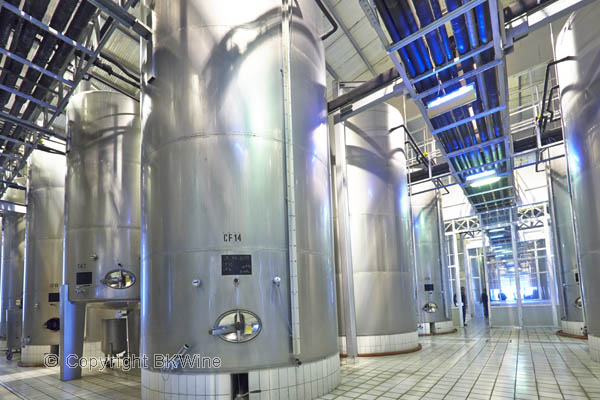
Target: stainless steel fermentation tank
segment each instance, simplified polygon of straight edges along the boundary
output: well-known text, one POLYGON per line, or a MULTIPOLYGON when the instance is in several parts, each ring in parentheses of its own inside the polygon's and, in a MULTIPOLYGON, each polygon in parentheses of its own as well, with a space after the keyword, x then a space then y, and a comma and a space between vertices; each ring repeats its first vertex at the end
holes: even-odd
POLYGON ((140 252, 139 228, 140 224, 140 183, 141 133, 138 103, 123 94, 105 91, 93 91, 76 94, 70 100, 67 112, 70 143, 67 159, 67 175, 65 189, 65 248, 64 281, 69 287, 69 299, 74 302, 123 301, 139 300, 140 294, 139 272, 140 252))
MULTIPOLYGON (((553 202, 552 217, 553 231, 555 235, 557 270, 561 310, 561 317, 564 331, 568 333, 581 333, 584 321, 582 297, 573 226, 573 218, 567 173, 566 158, 558 158, 551 161, 548 173, 549 182, 548 189, 553 202), (579 331, 575 332, 568 323, 578 322, 574 324, 579 331)), ((550 148, 549 157, 555 157, 563 153, 563 146, 550 148)))
MULTIPOLYGON (((253 386, 257 369, 286 368, 296 365, 296 359, 304 364, 323 363, 320 374, 327 374, 326 389, 334 387, 339 365, 331 360, 337 357, 335 295, 332 247, 324 50, 317 31, 322 15, 314 0, 294 1, 291 27, 282 16, 282 1, 264 0, 248 2, 191 0, 154 2, 152 55, 146 60, 142 105, 143 126, 142 185, 142 353, 152 359, 154 355, 181 352, 221 358, 221 368, 150 368, 142 372, 143 396, 148 398, 152 373, 218 374, 224 385, 219 394, 240 390, 248 380, 253 386), (290 266, 289 245, 297 254, 290 266), (295 203, 288 204, 289 194, 295 195, 295 203), (291 28, 291 48, 286 31, 291 28), (286 144, 291 131, 293 142, 286 144)), ((299 398, 316 398, 320 393, 303 393, 299 398)), ((282 389, 292 383, 282 381, 282 389)), ((160 385, 158 392, 170 390, 160 385)))
POLYGON ((59 287, 62 280, 62 254, 63 246, 65 156, 36 150, 30 157, 28 167, 27 211, 25 237, 25 264, 23 298, 23 340, 25 345, 59 345, 59 287))
MULTIPOLYGON (((340 215, 342 208, 338 208, 338 222, 344 225, 343 218, 347 218, 350 235, 348 243, 342 243, 337 247, 350 246, 353 283, 358 354, 387 353, 418 348, 414 290, 414 279, 411 256, 410 209, 406 172, 405 132, 397 127, 404 122, 399 111, 387 104, 379 104, 345 121, 342 126, 338 125, 336 134, 344 136, 347 192, 340 190, 339 180, 344 178, 336 172, 338 182, 338 204, 342 204, 339 196, 347 196, 348 216, 340 215), (392 340, 385 341, 390 345, 377 347, 368 343, 368 337, 400 335, 406 333, 406 337, 394 344, 392 340)), ((340 335, 345 337, 347 325, 353 318, 340 312, 343 307, 338 307, 340 335)), ((343 266, 338 267, 338 295, 342 293, 343 266)), ((342 153, 336 150, 336 163, 343 163, 342 153)), ((339 297, 340 304, 346 300, 339 297)), ((336 146, 342 143, 338 140, 336 146)))
POLYGON ((413 224, 415 264, 417 279, 417 299, 418 321, 422 324, 430 324, 429 329, 425 329, 426 333, 441 333, 444 329, 438 329, 435 324, 449 321, 447 302, 448 286, 447 278, 444 274, 442 246, 443 240, 441 226, 441 199, 438 190, 431 190, 411 196, 411 201, 413 224))
MULTIPOLYGON (((7 341, 7 356, 11 356, 10 350, 20 348, 21 317, 22 311, 23 285, 24 259, 25 233, 25 214, 5 211, 2 218, 2 262, 0 276, 1 287, 0 312, 0 336, 7 341), (14 321, 8 324, 9 314, 13 315, 14 321)), ((25 191, 14 188, 8 188, 2 200, 25 205, 25 191)), ((26 178, 16 178, 15 183, 25 187, 26 178)))
POLYGON ((575 60, 562 62, 557 65, 565 143, 567 153, 568 173, 570 178, 576 249, 579 256, 585 315, 589 337, 590 354, 594 360, 600 361, 600 292, 597 288, 600 284, 600 270, 597 265, 600 257, 600 188, 597 184, 600 180, 600 114, 598 110, 600 106, 600 65, 598 61, 600 54, 600 24, 600 7, 594 4, 571 15, 557 38, 556 49, 556 59, 572 56, 575 60))
MULTIPOLYGON (((127 309, 130 316, 139 311, 140 285, 140 238, 141 132, 138 102, 120 93, 105 91, 84 91, 72 97, 67 108, 69 147, 67 158, 67 174, 65 190, 65 244, 64 283, 68 290, 68 300, 72 307, 64 313, 79 316, 68 320, 71 324, 65 323, 64 346, 73 346, 75 352, 81 352, 83 336, 81 328, 84 324, 86 303, 94 303, 87 318, 87 328, 96 325, 100 321, 92 321, 103 313, 95 309, 100 306, 113 309, 113 314, 119 309, 127 309)), ((139 339, 139 323, 137 328, 131 329, 130 340, 136 350, 140 346, 134 345, 139 339)), ((95 339, 97 335, 88 329, 87 337, 95 339)), ((77 373, 62 379, 79 377, 77 373)))

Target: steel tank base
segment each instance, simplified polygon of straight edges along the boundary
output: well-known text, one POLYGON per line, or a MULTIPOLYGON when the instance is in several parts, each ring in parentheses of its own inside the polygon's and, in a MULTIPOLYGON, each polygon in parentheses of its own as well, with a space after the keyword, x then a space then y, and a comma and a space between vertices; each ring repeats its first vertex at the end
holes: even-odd
POLYGON ((588 342, 589 352, 592 360, 596 362, 600 362, 600 337, 589 334, 588 335, 588 342))
POLYGON ((104 359, 104 354, 101 349, 101 341, 84 341, 83 346, 83 358, 89 358, 104 359))
MULTIPOLYGON (((358 357, 362 357, 385 355, 390 355, 408 353, 420 350, 421 346, 418 342, 418 334, 416 331, 406 333, 386 335, 357 336, 358 357)), ((345 335, 338 337, 338 347, 341 354, 347 355, 346 339, 345 335)))
MULTIPOLYGON (((18 366, 25 367, 41 367, 46 366, 44 363, 44 359, 46 355, 52 353, 52 345, 27 345, 21 349, 21 359, 18 366)), ((58 357, 55 358, 58 360, 58 357)))
MULTIPOLYGON (((315 399, 332 391, 340 384, 340 354, 335 355, 321 360, 303 363, 299 366, 254 370, 248 372, 248 391, 256 393, 256 398, 263 398, 264 394, 272 394, 278 398, 315 399)), ((142 372, 142 399, 153 399, 164 394, 170 394, 194 398, 203 399, 207 396, 217 399, 231 399, 235 395, 232 391, 232 383, 235 375, 227 373, 221 374, 194 374, 154 371, 144 368, 142 372)), ((255 398, 251 393, 250 398, 255 398)))
POLYGON ((557 334, 572 337, 576 337, 587 338, 587 335, 585 333, 585 326, 584 322, 580 321, 573 321, 561 320, 561 330, 557 332, 557 334))
POLYGON ((431 336, 435 335, 448 334, 453 333, 458 331, 454 326, 453 321, 440 321, 438 322, 420 322, 418 326, 418 330, 419 336, 431 336))

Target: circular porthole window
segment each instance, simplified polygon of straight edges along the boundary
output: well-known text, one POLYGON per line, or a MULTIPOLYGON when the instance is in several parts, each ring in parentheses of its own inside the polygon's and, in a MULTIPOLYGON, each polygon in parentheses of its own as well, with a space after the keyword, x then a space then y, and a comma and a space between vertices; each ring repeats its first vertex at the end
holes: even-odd
POLYGON ((434 313, 437 311, 438 307, 438 305, 434 302, 428 302, 423 306, 422 310, 428 313, 434 313))
POLYGON ((226 312, 219 317, 210 333, 219 337, 227 342, 236 343, 240 343, 247 342, 255 338, 262 331, 262 324, 260 319, 255 313, 245 310, 236 309, 226 312))
POLYGON ((134 285, 136 281, 136 277, 132 272, 122 269, 118 269, 108 272, 105 277, 101 282, 111 288, 116 289, 126 289, 134 285))

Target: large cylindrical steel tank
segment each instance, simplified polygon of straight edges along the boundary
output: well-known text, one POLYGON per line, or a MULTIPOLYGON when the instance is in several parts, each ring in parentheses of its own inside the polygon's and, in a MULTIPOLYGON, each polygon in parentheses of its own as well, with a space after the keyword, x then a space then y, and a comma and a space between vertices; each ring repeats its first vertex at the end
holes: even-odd
POLYGON ((139 280, 140 244, 139 237, 140 215, 141 132, 138 103, 123 94, 105 91, 81 92, 71 98, 67 111, 70 145, 67 157, 67 175, 65 189, 65 247, 64 280, 69 286, 69 299, 74 302, 139 300, 139 280))
POLYGON ((64 156, 36 150, 30 156, 28 168, 27 212, 25 238, 25 258, 23 316, 23 340, 26 345, 59 345, 59 289, 62 279, 63 232, 64 220, 64 188, 66 165, 64 156))
MULTIPOLYGON (((23 285, 24 257, 25 225, 25 214, 13 212, 5 212, 2 217, 2 254, 0 278, 1 285, 0 289, 1 293, 0 304, 0 337, 6 338, 7 332, 7 310, 18 309, 22 309, 23 285)), ((3 198, 3 200, 20 204, 25 204, 25 191, 13 188, 8 188, 3 198)), ((16 183, 20 185, 26 184, 24 179, 16 178, 16 183)))
POLYGON ((441 199, 437 190, 424 191, 426 189, 421 189, 425 192, 411 196, 411 201, 413 224, 414 258, 417 281, 417 303, 418 321, 424 334, 445 333, 454 330, 453 324, 447 313, 448 308, 446 303, 448 282, 444 270, 442 252, 443 237, 441 237, 441 219, 440 205, 441 199))
MULTIPOLYGON (((181 352, 221 358, 220 368, 161 368, 153 364, 142 372, 143 398, 149 398, 150 391, 169 392, 171 386, 158 375, 181 374, 216 374, 216 384, 199 395, 230 395, 248 390, 267 390, 264 380, 257 379, 266 369, 288 371, 300 361, 304 369, 313 367, 324 384, 314 392, 297 392, 297 398, 315 398, 331 390, 339 381, 339 371, 332 248, 324 50, 317 29, 322 14, 313 0, 291 2, 292 12, 290 62, 283 62, 286 45, 282 28, 282 1, 266 0, 247 2, 194 0, 155 2, 151 76, 144 80, 142 107, 142 352, 152 360, 154 355, 181 352), (290 240, 297 243, 297 270, 290 266, 288 255, 290 240), (286 154, 285 131, 293 131, 293 153, 286 154), (295 203, 287 210, 287 182, 295 194, 295 203), (301 354, 293 354, 292 338, 299 339, 301 354), (284 110, 291 110, 291 125, 285 123, 284 110), (291 98, 283 84, 290 78, 291 98), (293 165, 294 174, 288 182, 286 175, 293 165), (286 159, 294 162, 286 169, 286 159)), ((304 390, 305 376, 293 368, 294 378, 271 382, 269 390, 304 390)))
POLYGON ((586 321, 589 337, 590 354, 594 360, 600 361, 600 292, 597 287, 600 283, 600 270, 597 263, 600 258, 600 188, 600 115, 598 111, 600 105, 600 65, 597 60, 600 55, 600 24, 600 7, 594 4, 571 15, 557 38, 556 49, 556 59, 572 56, 574 60, 561 62, 557 66, 563 124, 569 176, 570 176, 576 246, 579 258, 586 321))
MULTIPOLYGON (((349 223, 354 293, 358 355, 387 353, 418 349, 417 323, 415 313, 414 278, 412 266, 410 208, 406 172, 405 134, 402 129, 391 130, 404 122, 399 111, 387 104, 379 104, 345 121, 344 125, 349 223)), ((339 315, 340 336, 345 336, 347 315, 339 315)), ((342 292, 341 274, 338 270, 338 292, 342 292)))
MULTIPOLYGON (((573 225, 573 217, 571 209, 571 200, 569 192, 569 184, 567 174, 566 158, 557 158, 550 161, 548 175, 548 192, 553 204, 552 210, 553 212, 551 221, 555 238, 555 259, 557 279, 561 308, 561 327, 565 333, 582 335, 584 326, 581 291, 573 225)), ((551 147, 549 157, 555 157, 563 153, 564 147, 551 147)))

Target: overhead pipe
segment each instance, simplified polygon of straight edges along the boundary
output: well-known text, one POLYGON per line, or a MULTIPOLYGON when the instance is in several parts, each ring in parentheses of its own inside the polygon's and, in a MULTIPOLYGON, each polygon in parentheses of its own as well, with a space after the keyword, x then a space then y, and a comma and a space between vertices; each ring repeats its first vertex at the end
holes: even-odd
POLYGON ((139 98, 130 94, 126 91, 116 85, 115 84, 92 72, 88 72, 83 79, 84 81, 88 81, 92 79, 97 81, 105 85, 113 90, 126 96, 130 98, 139 103, 139 98))
MULTIPOLYGON (((398 8, 396 2, 389 0, 374 0, 377 6, 385 26, 394 41, 399 41, 410 34, 406 32, 406 25, 397 19, 400 13, 398 8), (396 19, 392 17, 392 11, 397 11, 393 13, 396 19)), ((425 72, 423 63, 417 56, 417 49, 415 44, 411 43, 407 48, 403 48, 399 50, 399 55, 407 71, 407 75, 412 78, 425 72), (411 49, 410 53, 407 49, 411 49)), ((443 140, 442 144, 447 151, 451 151, 458 148, 458 141, 455 137, 450 140, 443 140)), ((436 84, 435 79, 429 78, 416 85, 417 90, 423 90, 436 84)), ((435 126, 439 126, 438 118, 434 118, 431 123, 435 126)))
MULTIPOLYGON (((466 53, 471 50, 470 34, 467 25, 466 17, 463 15, 452 20, 451 25, 453 29, 458 51, 461 55, 466 53)), ((482 96, 487 96, 487 92, 483 90, 479 86, 476 79, 472 78, 467 81, 472 84, 474 84, 478 92, 478 100, 472 104, 474 113, 477 114, 483 112, 481 100, 482 96)), ((487 126, 484 120, 480 119, 477 123, 480 136, 482 142, 486 141, 490 138, 487 137, 487 126)), ((463 72, 468 72, 474 69, 474 63, 473 59, 469 59, 462 63, 463 72)), ((460 0, 447 0, 446 2, 449 10, 451 11, 460 7, 460 0)))
MULTIPOLYGON (((114 58, 110 56, 103 52, 101 52, 99 56, 95 59, 93 64, 94 66, 104 70, 107 73, 116 77, 133 86, 137 86, 139 89, 140 75, 138 74, 134 74, 127 69, 127 68, 114 58), (107 64, 107 63, 111 64, 117 67, 122 73, 126 75, 129 79, 120 79, 126 77, 123 77, 117 72, 113 70, 112 66, 107 64)), ((82 57, 87 61, 92 57, 84 53, 79 50, 74 51, 75 56, 82 57)))
MULTIPOLYGON (((396 2, 391 0, 375 0, 376 5, 383 15, 384 23, 394 41, 399 41, 407 35, 403 31, 405 27, 397 19, 400 11, 396 2)), ((424 72, 425 70, 421 60, 417 56, 417 49, 415 43, 411 43, 408 47, 400 49, 400 56, 407 70, 407 74, 411 78, 424 72)))
MULTIPOLYGON (((467 25, 466 17, 463 15, 450 21, 453 29, 455 38, 457 44, 457 48, 460 54, 465 54, 471 50, 471 42, 469 32, 467 25)), ((490 108, 494 108, 498 106, 497 94, 495 102, 490 97, 490 91, 494 90, 489 88, 490 86, 486 80, 486 86, 488 90, 485 93, 479 89, 480 96, 488 96, 488 103, 490 108)), ((461 64, 464 72, 472 71, 474 68, 474 59, 470 59, 461 64)), ((448 7, 449 11, 459 8, 461 4, 459 0, 447 0, 446 3, 448 7)), ((499 121, 494 118, 495 113, 492 117, 494 124, 493 128, 496 133, 496 137, 500 135, 498 123, 499 121)), ((480 131, 482 142, 487 138, 486 130, 484 129, 480 131)), ((475 112, 481 110, 481 103, 472 104, 475 112)), ((467 81, 477 86, 476 78, 471 78, 467 81)), ((495 83, 495 73, 493 69, 484 72, 491 72, 494 77, 494 85, 495 83)), ((492 160, 496 161, 494 156, 492 155, 492 160)), ((479 124, 483 125, 483 121, 479 124)), ((497 85, 496 88, 496 94, 497 92, 497 85)), ((466 191, 469 192, 470 188, 466 191)))
POLYGON ((507 23, 520 17, 524 14, 528 13, 534 10, 544 4, 555 0, 519 0, 512 3, 503 9, 504 21, 507 23))
MULTIPOLYGON (((398 18, 403 29, 403 33, 405 37, 419 30, 415 18, 408 4, 402 2, 398 2, 398 18)), ((470 146, 470 139, 468 136, 468 128, 462 127, 458 129, 453 129, 449 132, 453 137, 453 142, 455 143, 454 150, 470 146), (462 134, 460 131, 461 129, 465 131, 467 135, 462 134)), ((421 37, 413 42, 416 46, 418 52, 416 56, 422 59, 422 63, 427 70, 423 72, 431 71, 433 66, 424 42, 421 37)), ((436 129, 445 126, 450 125, 454 120, 451 111, 438 117, 432 118, 432 124, 436 129)), ((426 90, 438 85, 438 80, 433 77, 423 81, 423 87, 420 91, 426 90)), ((472 166, 473 160, 469 159, 472 155, 460 155, 458 162, 468 168, 472 166)), ((432 95, 424 98, 425 101, 430 101, 436 98, 438 95, 432 95)), ((442 95, 445 92, 441 91, 442 95)))
MULTIPOLYGON (((375 0, 377 6, 384 18, 384 23, 393 40, 399 41, 413 33, 409 30, 408 23, 400 6, 399 2, 391 0, 375 0)), ((428 54, 424 46, 422 39, 418 39, 404 48, 400 49, 400 56, 404 64, 411 71, 407 71, 410 78, 424 73, 432 69, 428 54), (426 69, 427 62, 429 62, 429 68, 426 69), (409 61, 407 65, 405 59, 409 61)), ((460 148, 461 144, 457 136, 454 132, 450 132, 450 139, 443 143, 447 152, 460 148)), ((419 92, 437 85, 437 80, 432 77, 419 82, 415 86, 419 92)), ((449 124, 447 113, 431 119, 432 124, 435 128, 449 124)))
MULTIPOLYGON (((62 0, 61 7, 57 7, 50 21, 50 27, 60 32, 64 30, 77 4, 77 0, 62 0)), ((58 40, 56 36, 45 33, 41 42, 32 61, 34 65, 45 66, 52 54, 58 40)), ((20 91, 26 94, 30 94, 36 85, 41 73, 33 68, 28 68, 25 77, 20 86, 20 91)), ((20 97, 16 97, 9 113, 17 116, 26 100, 20 97)), ((0 133, 0 135, 7 136, 12 126, 12 125, 6 123, 0 133)))
MULTIPOLYGON (((471 50, 471 36, 467 26, 466 16, 462 15, 451 20, 451 25, 453 29, 457 48, 459 54, 465 54, 471 50)), ((480 96, 487 96, 488 106, 492 109, 498 107, 499 103, 498 92, 494 68, 484 72, 484 80, 487 91, 479 90, 476 78, 470 78, 468 82, 474 84, 478 89, 480 96)), ((491 23, 489 17, 487 20, 479 20, 479 31, 485 32, 481 40, 488 39, 492 36, 488 33, 491 23)), ((497 112, 492 117, 493 124, 492 128, 496 137, 501 136, 500 118, 497 112)), ((460 0, 445 0, 449 11, 453 11, 461 6, 460 0)), ((467 59, 462 65, 464 73, 474 70, 474 59, 467 59)), ((482 53, 482 59, 489 61, 493 61, 493 49, 482 53), (492 59, 484 55, 491 54, 492 59)), ((484 121, 480 121, 480 135, 483 142, 487 137, 487 129, 484 129, 484 121)), ((473 102, 474 112, 483 111, 481 107, 481 102, 473 102)), ((503 159, 501 150, 499 150, 498 158, 494 156, 495 152, 493 150, 491 160, 495 161, 503 159)), ((480 14, 487 8, 483 5, 479 5, 479 10, 476 6, 476 14, 480 14)), ((467 193, 476 193, 477 191, 470 188, 466 188, 467 193)), ((502 144, 496 144, 496 150, 500 149, 502 144)), ((492 194, 492 198, 496 198, 496 194, 492 194)), ((486 198, 483 194, 481 198, 486 198)))
MULTIPOLYGON (((6 10, 0 7, 0 47, 5 47, 11 32, 14 27, 16 23, 17 18, 13 14, 6 10)), ((12 4, 18 3, 18 0, 4 0, 9 3, 12 4)), ((2 79, 0 76, 0 83, 2 79)))
MULTIPOLYGON (((37 34, 39 29, 33 25, 21 19, 11 40, 10 48, 10 52, 22 58, 26 58, 28 53, 33 45, 34 39, 37 34)), ((17 80, 16 75, 20 74, 23 68, 23 64, 10 58, 5 61, 5 68, 14 73, 12 74, 3 74, 1 78, 2 84, 11 88, 15 88, 17 80)), ((45 13, 49 4, 49 0, 41 0, 33 2, 25 2, 24 11, 28 14, 41 19, 45 13)), ((0 91, 0 109, 4 108, 5 104, 10 100, 11 93, 4 91, 0 91)))
MULTIPOLYGON (((480 43, 485 44, 493 40, 491 29, 491 19, 488 5, 481 5, 475 8, 475 14, 477 22, 480 43)), ((490 109, 499 106, 499 94, 496 75, 496 71, 492 69, 484 72, 484 78, 490 109)), ((502 124, 500 115, 497 113, 492 116, 494 124, 494 132, 496 137, 502 136, 502 124)), ((483 62, 491 62, 494 58, 494 49, 490 49, 482 53, 481 57, 483 62)))
MULTIPOLYGON (((93 65, 107 74, 135 88, 136 89, 140 89, 139 76, 135 76, 131 74, 124 70, 124 67, 116 66, 128 76, 124 76, 118 72, 113 69, 112 66, 102 61, 102 57, 98 57, 93 61, 93 65)), ((87 61, 90 57, 75 49, 75 55, 79 56, 83 56, 87 61)))
MULTIPOLYGON (((19 33, 16 28, 17 26, 18 18, 13 14, 9 11, 3 8, 0 8, 0 47, 5 48, 11 33, 14 29, 16 35, 19 33)), ((8 3, 14 5, 18 5, 20 0, 4 0, 8 3)), ((4 82, 6 76, 4 70, 0 75, 0 83, 4 82)), ((6 70, 8 71, 8 60, 6 60, 4 65, 6 70)))
MULTIPOLYGON (((446 55, 446 57, 449 62, 454 59, 455 55, 455 49, 451 45, 449 37, 445 26, 440 26, 439 31, 443 45, 446 55)), ((433 17, 436 19, 442 18, 442 13, 440 5, 438 0, 430 0, 431 9, 433 13, 433 17)), ((479 97, 471 104, 474 108, 476 114, 483 111, 480 105, 481 101, 479 97)), ((478 129, 481 133, 483 131, 485 136, 486 127, 481 125, 477 120, 478 129)), ((454 74, 458 75, 458 70, 454 67, 456 72, 452 71, 452 75, 454 76, 454 74)))
MULTIPOLYGON (((67 29, 65 35, 78 41, 97 9, 85 0, 79 3, 79 5, 67 29)), ((53 73, 58 73, 66 67, 72 47, 66 43, 61 41, 52 56, 46 68, 53 73)), ((40 100, 45 100, 49 92, 43 87, 52 87, 56 82, 50 77, 44 75, 40 77, 39 84, 35 89, 32 96, 40 100)), ((30 120, 35 112, 38 108, 35 103, 29 102, 25 110, 22 115, 22 119, 30 120)), ((17 127, 12 135, 16 138, 22 139, 23 131, 23 127, 17 127)))
MULTIPOLYGON (((402 30, 402 34, 403 38, 408 36, 418 30, 414 17, 410 9, 403 6, 403 2, 398 2, 397 14, 399 25, 402 30)), ((420 64, 426 69, 421 71, 420 70, 419 74, 426 72, 431 71, 433 67, 423 40, 424 39, 420 38, 412 43, 416 58, 421 60, 420 64)), ((451 113, 445 113, 437 117, 431 119, 432 124, 436 129, 442 126, 451 124, 453 120, 451 113)), ((467 145, 464 141, 462 135, 454 129, 449 132, 454 151, 467 145)), ((415 85, 420 92, 439 85, 437 79, 431 77, 415 85)), ((458 162, 468 165, 469 161, 463 155, 458 162)), ((427 102, 432 100, 438 96, 432 95, 423 99, 427 102)))
POLYGON ((381 73, 372 79, 349 91, 335 98, 328 102, 328 115, 336 111, 344 108, 376 92, 382 88, 393 83, 400 78, 398 71, 394 68, 392 68, 382 73, 381 73))
POLYGON ((328 21, 332 26, 332 28, 327 32, 325 34, 321 35, 321 40, 323 41, 325 40, 335 33, 338 29, 338 25, 337 23, 329 11, 325 6, 321 0, 315 0, 318 6, 328 21))
MULTIPOLYGON (((89 1, 85 0, 80 3, 67 32, 68 35, 76 40, 79 38, 95 13, 95 8, 89 4, 89 1)), ((61 47, 60 44, 50 63, 51 65, 55 61, 59 64, 52 67, 57 68, 63 72, 69 62, 71 51, 66 49, 67 52, 61 60, 56 58, 61 47)), ((103 47, 107 42, 108 38, 115 28, 117 24, 113 24, 108 29, 105 35, 101 37, 95 53, 101 52, 103 47)), ((62 110, 66 106, 69 96, 73 93, 73 88, 70 88, 65 98, 61 100, 58 107, 62 110)), ((81 74, 75 76, 76 83, 81 79, 83 74, 88 71, 91 65, 89 63, 82 66, 81 74)), ((26 165, 23 160, 15 166, 14 171, 19 171, 26 165)), ((138 1, 135 0, 125 0, 124 7, 127 8, 138 1)), ((47 124, 52 124, 58 116, 56 112, 48 119, 47 124)), ((33 149, 26 148, 23 159, 27 160, 33 149)), ((43 92, 39 95, 43 96, 47 94, 43 92)), ((32 117, 32 119, 39 115, 39 113, 32 117)), ((36 111, 34 106, 32 113, 36 111)), ((18 128, 15 132, 19 132, 18 128)))
MULTIPOLYGON (((478 28, 475 22, 474 9, 465 14, 471 48, 477 48, 479 45, 479 39, 478 28)), ((477 104, 473 104, 474 112, 479 113, 483 111, 482 104, 485 104, 486 109, 489 109, 488 99, 484 96, 487 92, 483 74, 478 74, 475 80, 479 93, 485 94, 478 99, 477 104)), ((483 157, 486 160, 481 159, 481 164, 488 164, 504 157, 497 155, 497 149, 504 144, 496 142, 492 144, 482 147, 483 157)), ((487 124, 491 121, 493 126, 493 118, 486 120, 487 117, 476 120, 480 133, 482 144, 492 137, 488 137, 487 124)), ((490 194, 493 199, 497 198, 495 191, 488 191, 481 194, 490 194)), ((482 65, 481 57, 479 53, 475 58, 477 65, 482 65)), ((478 11, 482 8, 480 7, 478 11)))
MULTIPOLYGON (((435 30, 425 35, 435 66, 441 66, 448 60, 445 56, 442 41, 438 31, 435 30)), ((423 27, 433 23, 434 19, 433 13, 430 7, 428 0, 414 0, 413 2, 421 27, 423 27)), ((465 139, 466 148, 476 143, 475 132, 469 123, 458 128, 458 130, 465 139)), ((438 75, 441 81, 445 82, 450 80, 457 76, 458 72, 456 66, 454 66, 445 70, 441 71, 438 75)), ((456 120, 461 120, 467 118, 469 111, 467 105, 453 109, 452 113, 456 120)), ((449 86, 446 92, 449 92, 460 89, 461 85, 457 83, 449 86)), ((477 161, 477 156, 479 152, 470 152, 471 158, 477 161)))

